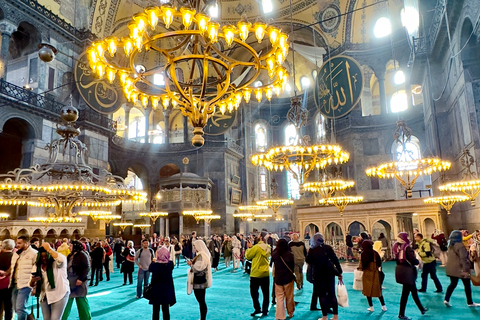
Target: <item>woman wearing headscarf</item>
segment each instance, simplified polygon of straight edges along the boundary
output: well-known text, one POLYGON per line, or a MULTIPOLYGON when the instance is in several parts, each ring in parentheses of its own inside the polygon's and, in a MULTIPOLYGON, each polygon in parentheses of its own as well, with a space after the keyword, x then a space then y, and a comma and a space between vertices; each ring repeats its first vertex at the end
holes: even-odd
POLYGON ((417 270, 415 266, 420 262, 416 259, 414 251, 411 247, 407 232, 400 232, 397 237, 397 241, 393 247, 393 252, 396 262, 396 268, 395 272, 396 282, 403 285, 401 298, 400 302, 399 319, 411 319, 405 316, 405 311, 409 295, 411 294, 417 306, 423 315, 428 309, 424 308, 419 298, 416 286, 417 270))
POLYGON ((68 300, 70 291, 69 284, 67 277, 67 264, 65 256, 54 251, 46 241, 38 250, 37 260, 32 270, 32 277, 30 282, 30 286, 35 288, 35 295, 41 303, 43 319, 54 320, 60 320, 62 316, 68 300))
POLYGON ((295 308, 294 295, 294 280, 295 280, 293 271, 295 266, 294 257, 293 253, 291 252, 287 242, 285 239, 281 239, 277 242, 275 250, 272 253, 271 262, 274 266, 274 287, 276 299, 276 306, 275 319, 283 320, 286 318, 285 311, 285 302, 289 318, 293 317, 295 308))
POLYGON ((135 263, 134 264, 135 259, 135 255, 134 244, 132 240, 128 241, 127 246, 124 250, 122 254, 125 260, 124 260, 122 264, 121 271, 124 275, 124 281, 123 285, 127 285, 127 275, 129 280, 129 284, 133 284, 133 275, 135 263))
POLYGON ((232 244, 233 264, 233 269, 234 271, 239 268, 241 257, 241 249, 242 247, 241 242, 236 236, 232 236, 232 244))
POLYGON ((372 241, 368 240, 364 240, 362 244, 362 252, 360 260, 361 261, 359 269, 363 270, 363 288, 362 292, 365 297, 366 295, 369 306, 368 311, 373 312, 374 310, 372 298, 377 296, 382 306, 382 311, 387 311, 382 293, 381 287, 383 279, 381 278, 379 269, 380 269, 382 265, 382 261, 380 256, 378 252, 374 250, 372 241))
POLYGON ((192 247, 196 254, 195 258, 191 260, 187 260, 187 264, 192 267, 189 272, 193 272, 193 288, 194 294, 199 304, 200 310, 201 320, 205 320, 207 313, 207 306, 205 301, 206 289, 212 286, 212 273, 210 259, 211 259, 211 255, 204 242, 199 240, 193 242, 192 247))
POLYGON ((322 320, 327 320, 329 308, 333 309, 332 310, 334 320, 338 320, 338 304, 335 292, 335 276, 338 276, 339 280, 343 279, 342 272, 343 272, 337 257, 331 246, 324 244, 324 236, 320 233, 315 233, 311 242, 311 247, 306 257, 306 261, 313 269, 313 275, 314 287, 320 300, 320 304, 322 311, 322 320))
POLYGON ((87 255, 84 251, 84 246, 80 241, 74 240, 70 243, 70 253, 67 259, 67 267, 68 279, 70 286, 70 296, 61 320, 67 320, 70 314, 74 299, 76 301, 79 317, 82 320, 91 320, 92 318, 87 297, 87 289, 86 280, 87 282, 90 267, 89 263, 89 259, 87 255))
MULTIPOLYGON (((221 245, 219 240, 218 240, 216 235, 213 235, 210 242, 209 243, 209 252, 211 256, 212 257, 213 257, 211 266, 216 272, 218 267, 220 256, 221 245)), ((194 251, 193 247, 192 250, 194 251)))
POLYGON ((151 284, 152 289, 149 303, 153 305, 153 313, 152 320, 160 320, 160 307, 162 308, 163 320, 170 320, 169 307, 174 305, 176 301, 173 279, 172 274, 174 266, 173 261, 170 260, 170 253, 168 249, 164 247, 161 247, 157 250, 155 263, 151 263, 149 267, 149 271, 152 275, 151 284))
POLYGON ((475 275, 478 277, 480 274, 480 231, 476 230, 472 235, 473 242, 474 242, 470 247, 470 258, 473 263, 475 272, 475 275))
POLYGON ((452 294, 457 285, 459 280, 463 281, 468 306, 473 307, 480 306, 479 304, 473 302, 470 280, 470 270, 471 266, 468 257, 468 253, 463 243, 462 232, 458 230, 454 230, 450 235, 449 239, 447 255, 446 274, 450 279, 450 284, 447 289, 444 302, 447 307, 451 307, 452 306, 449 301, 452 294))

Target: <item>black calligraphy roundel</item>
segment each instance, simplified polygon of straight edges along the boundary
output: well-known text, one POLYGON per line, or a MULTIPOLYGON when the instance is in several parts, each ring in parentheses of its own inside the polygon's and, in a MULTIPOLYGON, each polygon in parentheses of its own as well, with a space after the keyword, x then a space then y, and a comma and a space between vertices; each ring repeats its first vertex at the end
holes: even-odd
POLYGON ((205 135, 219 135, 224 133, 234 124, 236 115, 236 111, 230 112, 226 111, 224 115, 218 110, 209 117, 207 124, 204 128, 205 135))
POLYGON ((317 75, 314 97, 315 101, 317 107, 324 116, 331 118, 338 118, 347 115, 357 104, 360 100, 363 88, 363 75, 361 67, 356 60, 347 56, 337 56, 325 61, 317 75))

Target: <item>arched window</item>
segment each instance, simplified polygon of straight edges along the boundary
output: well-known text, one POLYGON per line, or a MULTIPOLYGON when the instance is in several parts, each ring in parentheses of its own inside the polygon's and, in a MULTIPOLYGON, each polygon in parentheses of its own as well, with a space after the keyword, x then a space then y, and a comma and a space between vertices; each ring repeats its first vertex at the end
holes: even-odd
POLYGON ((267 188, 267 171, 265 167, 260 167, 259 177, 260 193, 260 199, 263 199, 268 197, 267 188))
POLYGON ((405 90, 399 90, 393 94, 390 103, 392 113, 396 113, 404 111, 408 109, 408 98, 405 90))
POLYGON ((151 131, 151 138, 150 138, 154 145, 155 144, 164 144, 165 142, 165 136, 164 131, 160 125, 158 123, 156 126, 156 129, 151 131))
POLYGON ((128 170, 127 172, 127 176, 125 179, 125 183, 127 187, 132 187, 136 189, 137 190, 143 190, 143 186, 142 182, 135 172, 128 170))
MULTIPOLYGON (((294 176, 291 172, 287 171, 287 194, 289 199, 299 199, 300 197, 299 189, 299 185, 298 181, 294 177, 294 176)), ((290 124, 285 127, 285 145, 293 145, 298 142, 298 138, 296 129, 293 124, 290 124)), ((292 166, 292 170, 298 174, 298 169, 296 166, 292 166)))
POLYGON ((319 112, 318 112, 315 120, 316 128, 317 142, 322 142, 325 140, 327 132, 326 131, 326 120, 324 116, 319 112))
POLYGON ((145 143, 145 117, 141 111, 135 108, 133 108, 130 113, 130 122, 128 126, 128 136, 129 140, 133 140, 137 142, 144 143, 145 143))
POLYGON ((397 141, 393 143, 392 150, 394 154, 394 159, 397 161, 401 161, 405 162, 408 161, 417 160, 421 158, 420 146, 420 142, 418 138, 412 135, 409 140, 403 143, 397 141))
POLYGON ((266 151, 267 145, 267 130, 265 125, 259 123, 255 125, 255 143, 256 151, 261 152, 262 152, 266 151))

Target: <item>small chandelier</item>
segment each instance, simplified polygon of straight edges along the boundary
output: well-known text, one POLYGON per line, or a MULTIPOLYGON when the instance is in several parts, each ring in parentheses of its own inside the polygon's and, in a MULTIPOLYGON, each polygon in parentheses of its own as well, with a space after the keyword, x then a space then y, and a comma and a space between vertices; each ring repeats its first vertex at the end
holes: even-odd
POLYGON ((116 226, 121 228, 122 232, 124 232, 127 227, 132 226, 133 226, 133 223, 131 222, 125 221, 123 217, 122 216, 122 220, 119 222, 113 223, 113 226, 116 226))
POLYGON ((447 212, 447 214, 450 214, 451 209, 455 203, 468 201, 470 198, 469 196, 461 195, 444 195, 445 196, 427 198, 423 201, 426 203, 432 203, 441 205, 447 212))
POLYGON ((339 211, 341 216, 343 216, 343 213, 347 205, 350 204, 357 203, 363 201, 363 197, 361 196, 351 196, 341 195, 339 196, 335 196, 319 200, 319 204, 324 205, 334 205, 339 211))
POLYGON ((290 172, 300 185, 300 193, 303 194, 304 190, 303 186, 305 179, 309 176, 310 172, 316 168, 321 169, 333 164, 341 164, 349 161, 349 153, 342 150, 342 146, 335 144, 323 144, 309 145, 309 136, 302 136, 300 130, 306 123, 308 116, 308 110, 301 106, 302 103, 300 98, 296 96, 291 99, 291 107, 287 114, 287 119, 295 126, 297 133, 297 142, 292 145, 277 146, 270 148, 267 152, 255 154, 251 158, 252 163, 256 166, 263 166, 270 171, 282 171, 285 169, 290 172))
POLYGON ((78 118, 78 110, 72 106, 67 106, 62 108, 60 115, 62 123, 57 125, 57 132, 60 138, 51 142, 46 148, 49 152, 49 160, 43 165, 38 164, 26 169, 18 168, 5 174, 0 174, 0 205, 25 205, 35 207, 53 208, 54 210, 45 216, 37 218, 49 223, 56 222, 78 222, 81 220, 74 218, 77 214, 73 211, 74 207, 85 207, 96 208, 117 206, 121 203, 146 203, 146 193, 132 189, 126 185, 123 178, 112 174, 105 170, 97 174, 85 162, 87 148, 78 138, 81 130, 75 127, 75 123, 78 118))
POLYGON ((319 194, 322 199, 330 198, 336 191, 343 191, 349 188, 351 188, 355 185, 355 181, 348 181, 341 179, 336 179, 332 180, 328 179, 322 181, 310 182, 304 184, 304 190, 319 194))
POLYGON ((413 187, 419 177, 423 175, 429 175, 435 172, 439 172, 449 170, 451 166, 450 162, 442 160, 438 158, 428 158, 416 159, 412 154, 408 147, 411 142, 412 131, 407 125, 405 121, 397 121, 397 128, 394 134, 395 141, 396 141, 400 148, 400 152, 397 152, 397 157, 398 161, 394 161, 381 164, 379 166, 367 169, 366 172, 367 176, 376 176, 383 179, 396 178, 405 188, 407 193, 407 197, 411 199, 413 187))
POLYGON ((293 200, 289 199, 283 199, 278 196, 277 191, 278 185, 276 182, 275 178, 272 178, 272 181, 270 185, 271 193, 271 198, 259 201, 257 201, 257 205, 265 206, 267 208, 271 208, 274 213, 273 217, 277 220, 277 212, 279 211, 280 207, 287 205, 291 205, 294 203, 293 200))
POLYGON ((253 214, 249 212, 240 212, 238 213, 234 213, 233 216, 234 218, 238 218, 242 221, 244 222, 250 219, 253 219, 253 214))
POLYGON ((465 148, 461 157, 460 158, 461 163, 464 168, 463 179, 460 181, 448 183, 439 187, 441 191, 457 192, 459 191, 465 194, 471 202, 471 206, 475 206, 475 201, 477 197, 480 193, 480 180, 477 176, 477 173, 472 171, 471 168, 476 163, 473 157, 470 153, 469 149, 465 148))
POLYGON ((220 215, 206 214, 204 215, 197 215, 196 217, 197 221, 197 225, 199 220, 204 220, 206 225, 210 225, 211 221, 216 220, 222 219, 220 215))
POLYGON ((143 233, 144 229, 149 228, 147 227, 151 227, 151 225, 149 224, 134 224, 133 227, 136 228, 140 228, 143 233))
POLYGON ((199 224, 199 221, 205 218, 205 217, 213 214, 213 211, 211 210, 187 210, 182 212, 182 214, 185 216, 193 216, 195 219, 197 224, 199 224))
POLYGON ((168 216, 169 213, 167 212, 162 212, 155 211, 151 212, 143 212, 139 213, 139 216, 144 217, 149 217, 151 220, 154 225, 159 217, 163 217, 168 216))
POLYGON ((106 216, 112 215, 112 212, 110 211, 91 210, 90 210, 86 211, 82 211, 78 212, 78 215, 83 216, 88 216, 96 223, 97 220, 101 220, 99 219, 106 216))
POLYGON ((134 15, 128 26, 129 35, 120 39, 113 36, 92 43, 87 49, 90 69, 100 78, 104 77, 112 84, 117 78, 128 101, 147 107, 179 108, 185 116, 189 118, 194 129, 193 146, 203 146, 203 129, 208 119, 214 112, 235 111, 243 100, 248 103, 252 93, 259 102, 264 95, 269 101, 274 93, 278 95, 282 92, 288 78, 287 70, 282 66, 289 50, 288 36, 275 26, 269 26, 260 20, 252 24, 243 18, 235 25, 227 25, 223 26, 213 21, 201 10, 201 0, 190 1, 195 8, 183 7, 178 9, 170 4, 166 4, 159 7, 148 7, 142 12, 134 15), (255 49, 257 43, 263 44, 262 50, 255 49), (262 85, 254 85, 261 77, 262 85))

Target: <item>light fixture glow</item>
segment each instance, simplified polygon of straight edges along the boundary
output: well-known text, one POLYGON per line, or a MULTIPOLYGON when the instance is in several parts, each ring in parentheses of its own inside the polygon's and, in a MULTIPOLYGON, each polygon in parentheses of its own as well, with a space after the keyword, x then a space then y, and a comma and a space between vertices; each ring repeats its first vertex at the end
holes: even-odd
POLYGON ((273 11, 273 5, 271 0, 262 0, 262 4, 263 12, 265 13, 269 13, 273 11))
POLYGON ((403 71, 401 70, 399 70, 395 73, 394 78, 394 82, 396 85, 400 85, 405 83, 405 75, 403 71))
POLYGON ((389 19, 385 17, 380 17, 377 21, 374 28, 374 33, 375 37, 380 38, 386 37, 387 36, 391 34, 391 23, 389 19))
POLYGON ((302 76, 300 80, 301 82, 302 88, 305 89, 309 87, 310 85, 310 79, 308 77, 304 76, 303 77, 302 76))

